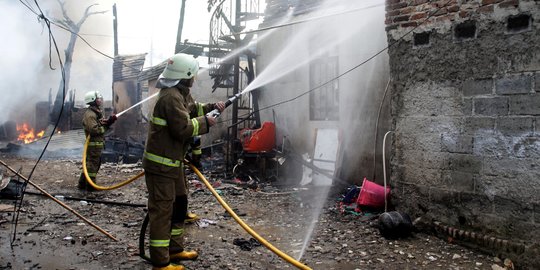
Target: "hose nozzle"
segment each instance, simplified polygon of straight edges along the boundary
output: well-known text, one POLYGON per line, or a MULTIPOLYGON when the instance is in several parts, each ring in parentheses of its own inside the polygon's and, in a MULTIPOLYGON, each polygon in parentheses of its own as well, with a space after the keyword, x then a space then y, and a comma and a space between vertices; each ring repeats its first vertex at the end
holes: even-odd
MULTIPOLYGON (((242 96, 242 93, 238 93, 236 94, 230 98, 225 102, 225 108, 226 108, 232 104, 235 100, 242 96)), ((213 110, 207 114, 215 118, 219 117, 221 113, 218 109, 215 109, 213 110)))

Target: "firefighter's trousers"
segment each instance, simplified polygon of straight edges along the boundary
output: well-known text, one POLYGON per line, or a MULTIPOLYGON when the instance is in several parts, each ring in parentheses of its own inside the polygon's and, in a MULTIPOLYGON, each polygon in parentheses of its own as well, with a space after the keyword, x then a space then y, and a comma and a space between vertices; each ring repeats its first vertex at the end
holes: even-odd
POLYGON ((148 204, 149 216, 150 238, 150 257, 153 265, 157 267, 162 267, 169 264, 169 255, 183 251, 184 247, 184 223, 187 212, 187 206, 188 202, 186 192, 185 181, 183 177, 171 178, 147 172, 145 172, 145 178, 148 191, 148 204))
MULTIPOLYGON (((89 146, 87 150, 86 157, 86 165, 89 177, 91 178, 94 183, 96 183, 96 177, 101 165, 101 156, 103 149, 103 145, 99 146, 89 146)), ((78 185, 79 189, 94 190, 87 182, 83 172, 81 172, 78 185)))

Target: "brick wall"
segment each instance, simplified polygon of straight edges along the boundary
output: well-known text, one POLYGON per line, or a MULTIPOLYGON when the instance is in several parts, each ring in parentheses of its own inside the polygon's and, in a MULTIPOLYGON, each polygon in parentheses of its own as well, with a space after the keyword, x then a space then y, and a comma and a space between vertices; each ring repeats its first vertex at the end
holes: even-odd
POLYGON ((534 243, 540 243, 540 164, 540 5, 535 1, 501 0, 454 0, 438 1, 416 0, 386 0, 386 28, 388 37, 392 85, 392 114, 394 131, 391 166, 391 181, 394 191, 397 208, 418 216, 441 221, 449 225, 523 243, 528 248, 525 253, 512 255, 525 264, 531 264, 526 252, 538 251, 534 243))

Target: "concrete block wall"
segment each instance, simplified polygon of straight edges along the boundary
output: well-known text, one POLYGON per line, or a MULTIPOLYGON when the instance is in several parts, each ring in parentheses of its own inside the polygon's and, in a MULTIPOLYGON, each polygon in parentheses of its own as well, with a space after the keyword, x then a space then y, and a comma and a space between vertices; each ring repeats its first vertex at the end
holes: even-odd
POLYGON ((397 208, 418 216, 440 221, 449 225, 531 245, 540 242, 540 134, 540 4, 536 1, 502 0, 450 0, 438 1, 416 0, 386 0, 386 28, 388 40, 392 81, 392 103, 391 107, 394 131, 391 160, 391 183, 397 208))

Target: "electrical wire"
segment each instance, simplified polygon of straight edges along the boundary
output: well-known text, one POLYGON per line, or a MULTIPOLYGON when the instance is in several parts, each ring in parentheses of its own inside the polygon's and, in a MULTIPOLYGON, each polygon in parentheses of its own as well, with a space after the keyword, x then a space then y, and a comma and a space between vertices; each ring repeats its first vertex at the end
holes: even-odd
MULTIPOLYGON (((33 167, 28 176, 22 188, 23 193, 21 194, 21 198, 16 202, 14 211, 16 212, 13 216, 12 222, 13 226, 13 236, 10 242, 11 247, 13 247, 13 244, 16 238, 17 226, 21 208, 22 208, 22 203, 24 199, 24 192, 31 178, 43 156, 59 124, 61 118, 63 114, 66 93, 65 84, 65 72, 63 63, 60 54, 56 40, 52 32, 51 28, 51 24, 50 20, 46 18, 37 1, 38 0, 34 0, 36 6, 39 11, 38 18, 44 21, 46 25, 48 30, 49 44, 49 67, 54 70, 52 66, 52 57, 51 53, 53 44, 57 55, 61 71, 62 79, 62 93, 63 97, 60 111, 57 118, 53 129, 45 145, 33 167)), ((28 8, 35 13, 35 12, 21 0, 19 1, 28 8)))
MULTIPOLYGON (((258 112, 284 104, 295 100, 316 90, 331 83, 332 82, 346 75, 367 63, 396 44, 401 41, 407 36, 429 20, 429 19, 443 8, 453 1, 452 0, 448 0, 445 4, 440 6, 434 11, 430 14, 421 22, 416 26, 402 35, 402 36, 395 40, 384 48, 365 60, 333 78, 319 85, 314 87, 303 93, 295 97, 267 106, 239 116, 239 118, 246 118, 241 120, 242 121, 250 117, 254 114, 258 112)), ((216 122, 218 123, 222 123, 236 120, 231 118, 232 119, 226 119, 216 122)), ((236 125, 238 123, 234 123, 230 126, 236 125)), ((256 89, 252 91, 257 91, 256 89)))
MULTIPOLYGON (((93 50, 99 54, 103 56, 112 60, 116 59, 115 58, 104 53, 96 48, 92 45, 82 36, 78 33, 74 32, 70 29, 62 25, 48 19, 47 19, 49 29, 51 24, 56 26, 68 32, 77 36, 78 37, 93 50)), ((45 19, 45 15, 41 12, 42 13, 40 14, 32 9, 29 5, 25 4, 22 0, 18 0, 25 6, 29 9, 29 10, 40 18, 45 19)), ((137 71, 140 71, 140 69, 128 65, 122 62, 121 61, 121 65, 125 67, 130 68, 137 71)), ((41 8, 39 8, 40 10, 41 11, 41 8)))

